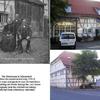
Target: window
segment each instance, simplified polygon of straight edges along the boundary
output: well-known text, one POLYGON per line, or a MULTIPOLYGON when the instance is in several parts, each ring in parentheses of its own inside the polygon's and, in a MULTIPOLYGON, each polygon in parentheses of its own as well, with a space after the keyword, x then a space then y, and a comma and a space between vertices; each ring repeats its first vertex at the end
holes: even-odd
POLYGON ((100 14, 100 8, 96 8, 96 11, 99 16, 100 14))
POLYGON ((71 13, 72 12, 72 8, 70 4, 69 6, 66 7, 65 10, 67 13, 71 13))
POLYGON ((66 70, 64 70, 64 74, 66 74, 66 70))
POLYGON ((74 34, 62 34, 61 37, 63 39, 74 39, 75 38, 74 34))
POLYGON ((55 74, 55 78, 57 75, 57 71, 55 74))
POLYGON ((70 65, 69 68, 66 69, 67 74, 70 74, 71 70, 70 69, 70 65))
POLYGON ((1 21, 1 13, 0 15, 0 23, 1 21))
POLYGON ((53 78, 53 74, 51 74, 52 79, 53 78))
POLYGON ((60 73, 60 75, 64 75, 65 74, 64 70, 61 70, 60 73))
POLYGON ((67 73, 68 74, 70 74, 70 70, 68 68, 67 73))
POLYGON ((7 21, 8 15, 6 14, 0 14, 0 22, 2 23, 6 23, 7 21))
POLYGON ((100 29, 96 29, 95 31, 97 36, 100 36, 100 29))
POLYGON ((55 77, 53 73, 51 75, 52 78, 55 77))
POLYGON ((92 29, 88 29, 88 32, 91 33, 92 31, 92 29))
POLYGON ((60 71, 58 71, 57 74, 58 77, 60 75, 60 71))

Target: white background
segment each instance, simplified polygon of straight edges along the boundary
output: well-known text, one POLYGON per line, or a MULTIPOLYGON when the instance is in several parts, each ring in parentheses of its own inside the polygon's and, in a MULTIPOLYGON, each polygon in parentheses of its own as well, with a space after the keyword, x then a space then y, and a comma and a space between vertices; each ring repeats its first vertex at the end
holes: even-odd
POLYGON ((3 75, 31 75, 36 78, 37 82, 38 80, 41 81, 41 86, 38 86, 35 91, 30 91, 32 92, 26 91, 22 92, 21 90, 21 92, 17 91, 13 92, 15 91, 9 91, 11 92, 7 91, 6 92, 4 91, 0 92, 0 100, 50 100, 50 81, 49 83, 50 79, 49 75, 50 71, 50 67, 49 63, 48 65, 41 64, 35 65, 36 64, 29 65, 25 64, 25 65, 20 64, 14 65, 15 64, 12 64, 8 65, 0 65, 0 78, 2 74, 3 75))

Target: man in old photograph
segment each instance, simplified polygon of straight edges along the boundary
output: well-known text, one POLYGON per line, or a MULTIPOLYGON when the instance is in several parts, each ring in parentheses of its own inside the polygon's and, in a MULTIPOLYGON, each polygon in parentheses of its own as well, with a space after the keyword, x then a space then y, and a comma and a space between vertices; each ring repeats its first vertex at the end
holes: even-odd
POLYGON ((0 63, 48 63, 49 61, 49 43, 48 34, 49 32, 48 27, 49 23, 48 18, 48 0, 4 0, 0 1, 0 63))

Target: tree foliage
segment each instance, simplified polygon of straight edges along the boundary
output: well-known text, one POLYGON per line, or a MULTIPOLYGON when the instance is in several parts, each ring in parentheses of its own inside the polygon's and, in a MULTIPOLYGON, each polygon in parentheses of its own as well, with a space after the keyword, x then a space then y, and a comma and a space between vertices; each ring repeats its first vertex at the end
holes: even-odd
POLYGON ((73 74, 75 74, 79 76, 79 78, 83 79, 83 82, 86 78, 86 76, 91 75, 92 75, 94 79, 94 75, 99 75, 100 73, 100 61, 96 59, 99 58, 97 56, 97 52, 95 51, 85 50, 87 51, 82 51, 82 53, 81 54, 77 54, 76 57, 77 58, 73 60, 74 65, 73 68, 73 74))
POLYGON ((51 17, 50 15, 51 19, 51 23, 54 23, 58 18, 60 16, 65 14, 65 12, 64 8, 65 8, 67 3, 63 0, 51 0, 51 17))

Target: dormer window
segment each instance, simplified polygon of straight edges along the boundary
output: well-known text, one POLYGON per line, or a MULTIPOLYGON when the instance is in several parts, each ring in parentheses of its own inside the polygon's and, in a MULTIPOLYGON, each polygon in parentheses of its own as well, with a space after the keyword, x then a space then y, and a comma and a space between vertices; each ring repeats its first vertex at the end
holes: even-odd
POLYGON ((100 15, 100 8, 95 8, 98 15, 100 15))
POLYGON ((69 5, 66 7, 65 8, 66 13, 72 13, 72 7, 73 6, 69 5))

